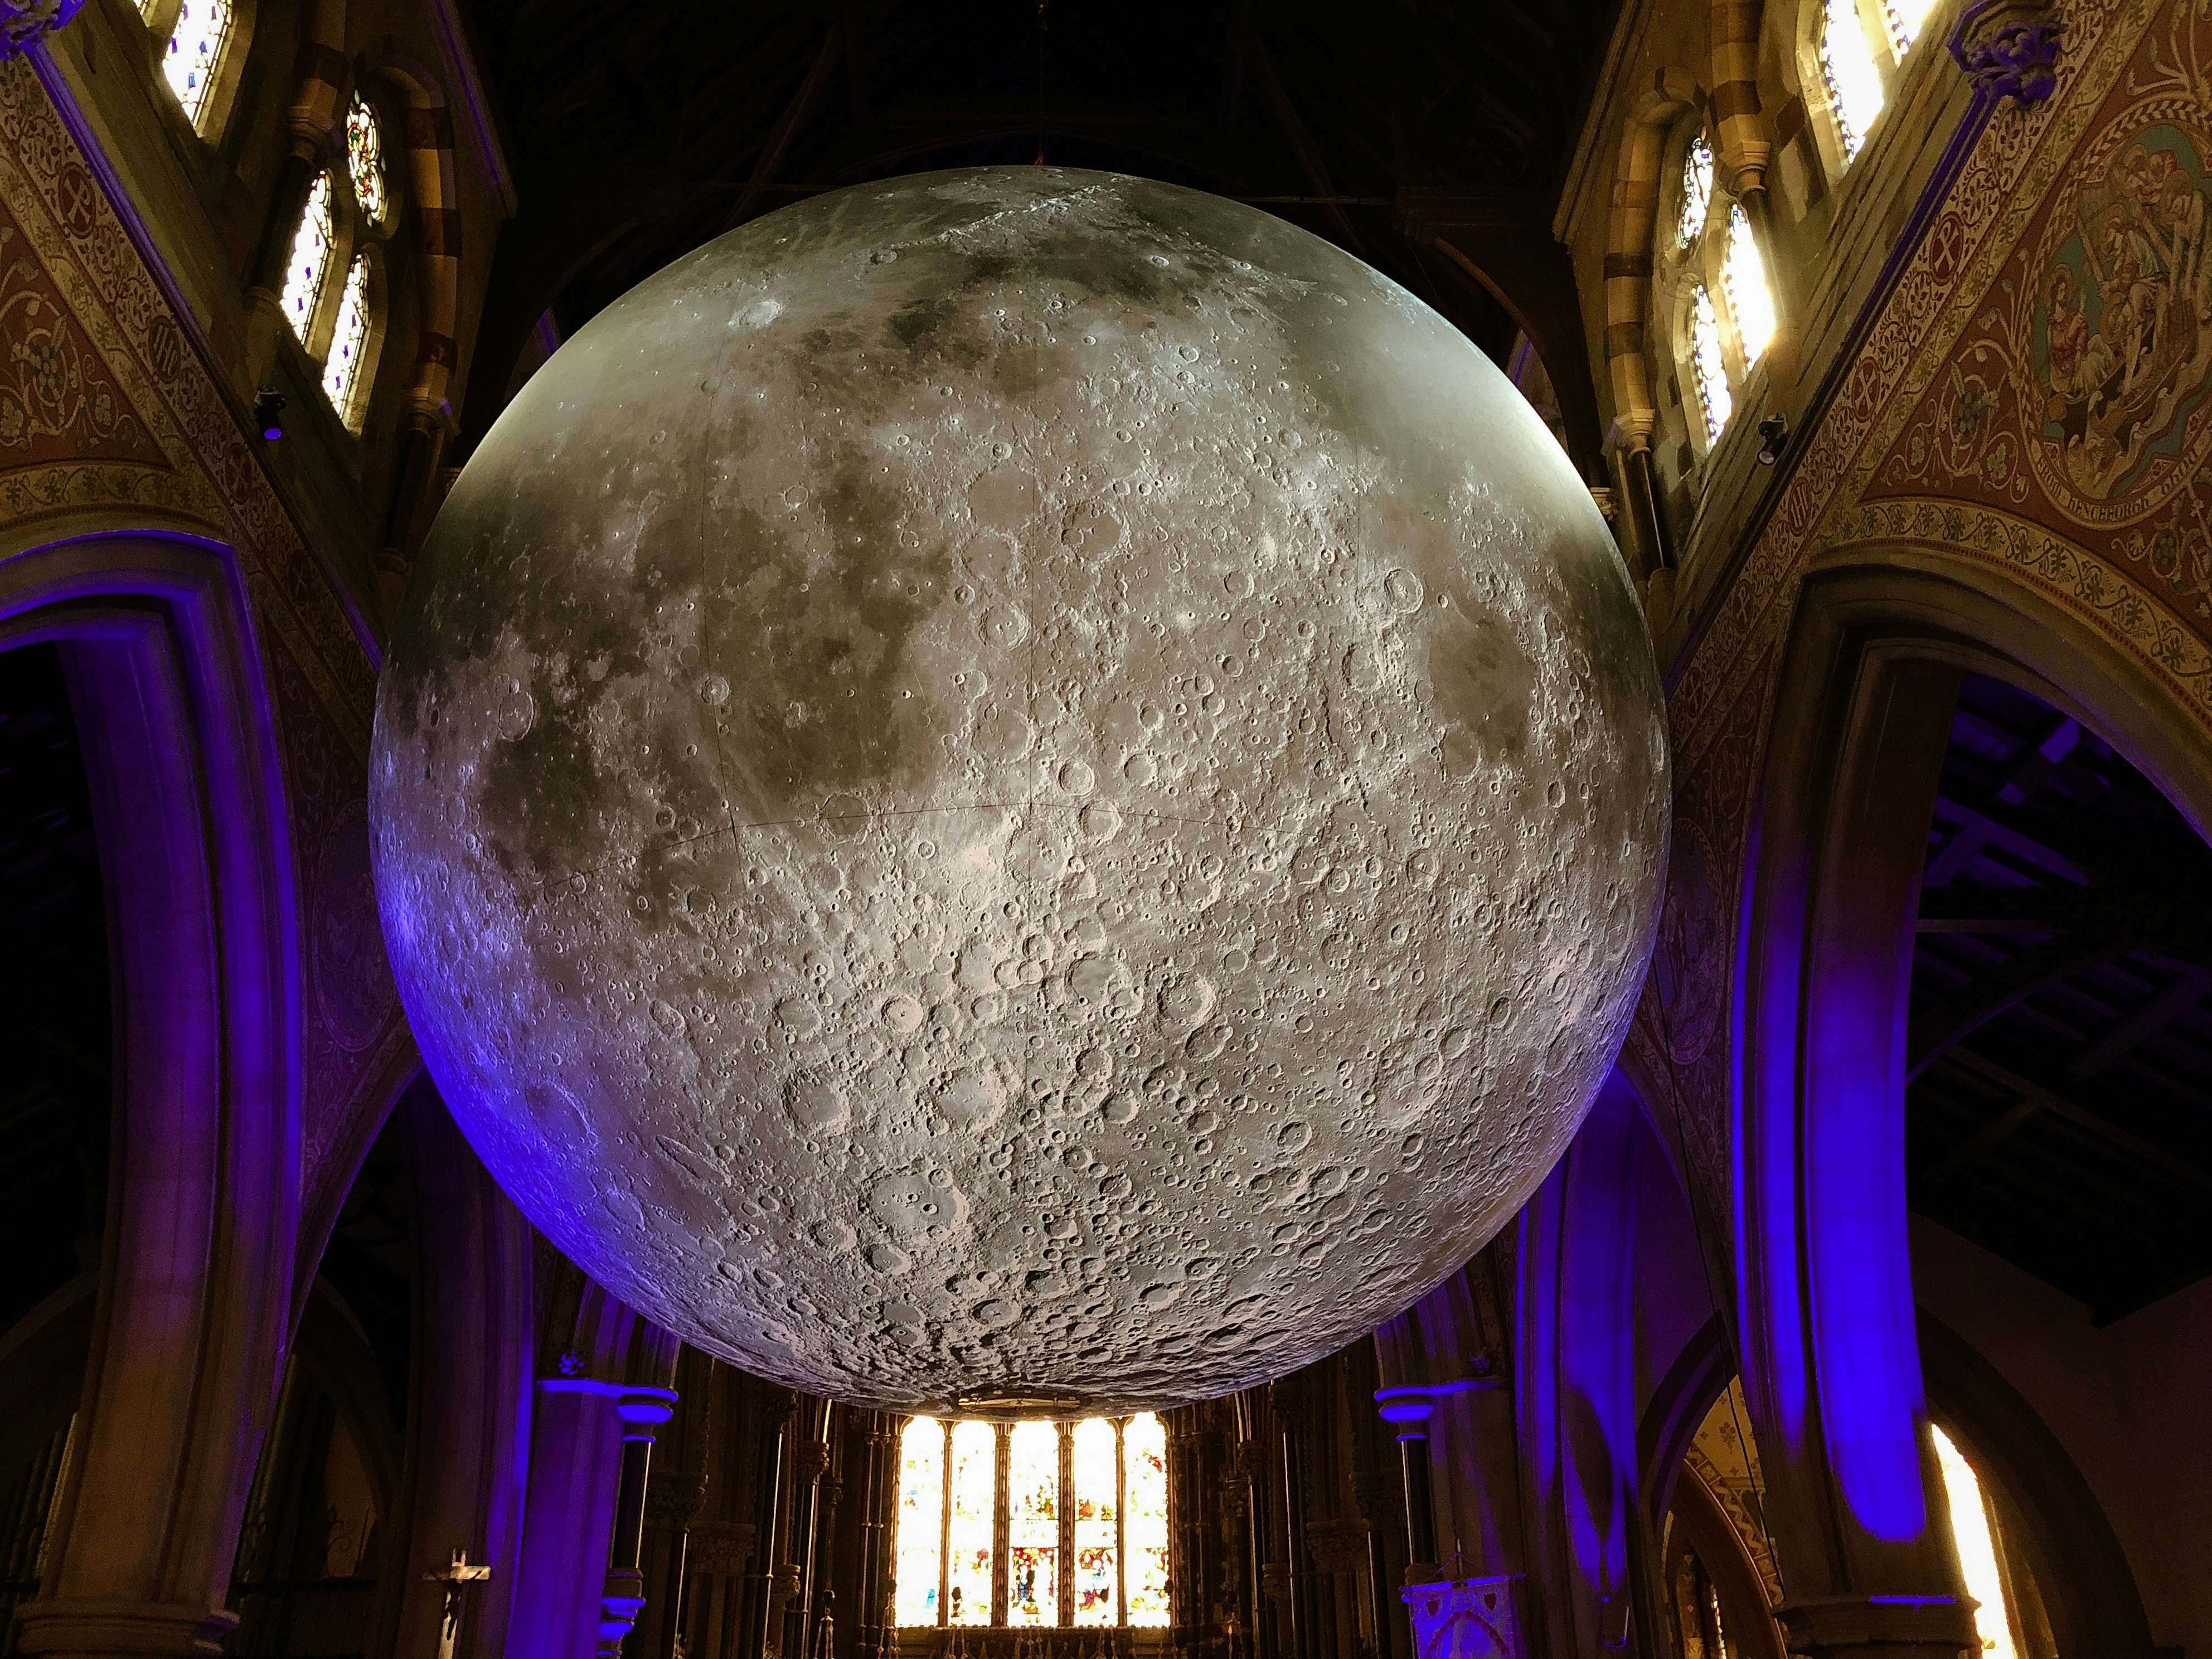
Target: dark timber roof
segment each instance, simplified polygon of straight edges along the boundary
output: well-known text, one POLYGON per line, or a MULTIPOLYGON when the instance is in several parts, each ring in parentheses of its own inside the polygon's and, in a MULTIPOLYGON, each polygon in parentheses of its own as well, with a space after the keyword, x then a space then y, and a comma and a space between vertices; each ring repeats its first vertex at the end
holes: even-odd
POLYGON ((2099 1323, 2121 1316, 2212 1273, 2212 851, 2148 780, 2078 721, 2021 690, 1986 678, 1967 676, 1957 711, 1935 811, 1916 940, 1908 1041, 1907 1179, 1912 1208, 2087 1304, 2099 1323))
POLYGON ((811 192, 898 173, 973 164, 1050 162, 1145 174, 1255 201, 1355 251, 1425 298, 1502 362, 1516 330, 1496 287, 1407 223, 1419 200, 1453 202, 1527 198, 1519 217, 1540 238, 1605 42, 1614 0, 792 0, 750 6, 726 0, 471 0, 468 17, 505 125, 522 207, 502 234, 465 408, 466 441, 495 416, 531 329, 546 311, 568 332, 657 268, 736 224, 811 192))

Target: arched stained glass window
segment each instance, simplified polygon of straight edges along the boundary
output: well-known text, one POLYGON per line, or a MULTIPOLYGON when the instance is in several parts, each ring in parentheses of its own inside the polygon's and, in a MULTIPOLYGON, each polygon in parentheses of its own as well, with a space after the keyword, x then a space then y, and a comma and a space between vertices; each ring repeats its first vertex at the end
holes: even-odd
POLYGON ((1880 72, 1855 0, 1824 0, 1820 45, 1820 63, 1846 162, 1855 159, 1872 124, 1883 106, 1885 94, 1880 72))
POLYGON ((2019 1659, 1995 1534, 1982 1484, 1951 1439, 1939 1425, 1933 1431, 1949 1516, 1954 1547, 1967 1594, 1977 1604, 1973 1616, 1982 1652, 1994 1659, 2019 1659))
POLYGON ((1147 1413, 1126 1420, 1098 1418, 1072 1425, 1027 1420, 1004 1430, 985 1422, 914 1419, 902 1432, 894 1614, 902 1628, 1003 1626, 1022 1628, 1167 1625, 1169 1612, 1165 1435, 1158 1416, 1147 1413), (1006 1569, 1001 1587, 992 1582, 1002 1551, 1006 1569))
POLYGON ((1884 15, 1894 57, 1901 60, 1910 50, 1920 33, 1932 9, 1933 0, 1885 0, 1884 15))
POLYGON ((360 371, 368 343, 369 321, 368 255, 356 256, 351 263, 341 297, 325 366, 323 386, 333 406, 349 427, 359 427, 357 403, 362 402, 365 388, 360 371))
POLYGON ((349 110, 346 130, 348 169, 356 201, 363 214, 372 220, 381 220, 388 203, 380 132, 374 110, 357 94, 349 110))
POLYGON ((1073 1601, 1074 1624, 1080 1626, 1111 1626, 1118 1621, 1119 1446, 1115 1425, 1104 1419, 1091 1419, 1077 1425, 1072 1434, 1072 1470, 1074 1498, 1073 1601))
POLYGON ((1124 1432, 1126 1582, 1129 1625, 1135 1626, 1166 1626, 1170 1619, 1169 1568, 1169 1527, 1164 1430, 1157 1415, 1148 1413, 1132 1418, 1124 1432))
POLYGON ((908 1421, 901 1436, 901 1483, 896 1538, 895 1619, 902 1626, 934 1626, 939 1623, 945 1507, 945 1425, 936 1419, 917 1418, 908 1421))
POLYGON ((219 68, 234 26, 235 15, 232 0, 184 0, 163 62, 165 78, 196 129, 204 115, 215 74, 219 68))
POLYGON ((1704 230, 1710 209, 1715 172, 1714 159, 1705 133, 1701 131, 1692 141, 1685 157, 1682 181, 1682 198, 1677 228, 1678 242, 1685 247, 1692 244, 1704 230))
POLYGON ((1055 1577, 1059 1536, 1059 1434, 1050 1422, 1030 1421, 1015 1425, 1009 1437, 1008 1460, 1009 1580, 1007 1624, 1022 1627, 1056 1624, 1059 1596, 1055 1577))
POLYGON ((287 265, 282 306, 294 331, 304 345, 308 343, 327 276, 333 240, 330 176, 327 171, 318 175, 311 186, 295 237, 287 265))
POLYGON ((1702 283, 1692 294, 1690 356, 1708 443, 1717 441, 1732 413, 1732 399, 1727 381, 1718 319, 1710 294, 1702 283))
POLYGON ((956 1424, 951 1438, 951 1500, 948 1527, 949 1578, 948 1622, 956 1626, 988 1626, 992 1620, 996 1436, 991 1424, 971 1420, 956 1424))
POLYGON ((1741 205, 1731 204, 1722 276, 1727 302, 1735 324, 1745 368, 1748 371, 1772 338, 1777 321, 1771 292, 1751 226, 1741 205))

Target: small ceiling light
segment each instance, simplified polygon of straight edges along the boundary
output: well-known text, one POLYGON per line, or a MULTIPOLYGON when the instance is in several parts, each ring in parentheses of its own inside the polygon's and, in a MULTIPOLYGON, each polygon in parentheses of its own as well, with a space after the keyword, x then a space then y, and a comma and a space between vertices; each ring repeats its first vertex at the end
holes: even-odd
POLYGON ((261 388, 258 392, 252 411, 255 427, 265 441, 272 442, 283 439, 282 413, 289 402, 283 393, 271 388, 261 388))
POLYGON ((1756 458, 1759 465, 1768 466, 1776 465, 1788 441, 1788 430, 1785 417, 1777 413, 1760 422, 1758 430, 1762 443, 1756 458))

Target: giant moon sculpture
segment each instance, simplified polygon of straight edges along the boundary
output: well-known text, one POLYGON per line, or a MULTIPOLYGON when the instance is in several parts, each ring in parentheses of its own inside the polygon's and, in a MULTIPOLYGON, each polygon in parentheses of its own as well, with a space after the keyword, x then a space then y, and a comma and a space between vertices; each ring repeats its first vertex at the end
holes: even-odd
POLYGON ((1667 842, 1667 753, 1654 664, 1626 574, 1585 488, 1515 388, 1441 317, 1346 252, 1260 211, 1154 181, 1024 167, 913 176, 823 197, 753 222, 673 264, 605 310, 536 374, 461 473, 414 574, 379 693, 371 797, 380 906, 400 987, 430 1070, 475 1148, 529 1218, 594 1278, 685 1340, 781 1383, 879 1407, 1123 1410, 1206 1398, 1311 1361, 1399 1311, 1458 1267, 1514 1212, 1571 1138, 1622 1036, 1650 952, 1667 842))

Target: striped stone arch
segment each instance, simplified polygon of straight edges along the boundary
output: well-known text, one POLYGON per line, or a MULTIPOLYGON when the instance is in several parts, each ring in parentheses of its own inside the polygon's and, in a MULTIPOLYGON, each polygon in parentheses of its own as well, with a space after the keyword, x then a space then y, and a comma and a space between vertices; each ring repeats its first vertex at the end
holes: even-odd
POLYGON ((348 63, 345 47, 347 0, 311 0, 301 9, 301 33, 294 63, 292 99, 286 112, 287 134, 301 159, 343 157, 343 103, 348 63))
POLYGON ((1705 94, 1692 76, 1672 68, 1661 70, 1628 112, 1613 181, 1607 255, 1605 259, 1606 352, 1615 419, 1610 444, 1618 449, 1641 577, 1650 578, 1668 565, 1651 465, 1651 443, 1658 422, 1646 357, 1655 257, 1656 216, 1668 135, 1685 112, 1705 105, 1705 94))
POLYGON ((447 394, 455 362, 460 241, 451 113, 443 89, 428 69, 411 59, 388 56, 364 66, 363 75, 375 76, 394 90, 404 110, 398 161, 404 169, 408 188, 407 208, 413 233, 410 257, 419 315, 416 357, 405 396, 409 424, 443 425, 447 394))
POLYGON ((1668 136, 1685 112, 1707 104, 1705 94, 1692 76, 1670 68, 1659 73, 1651 86, 1631 109, 1624 131, 1613 185, 1608 250, 1605 264, 1607 356, 1615 410, 1626 428, 1639 425, 1647 438, 1655 409, 1645 356, 1655 256, 1656 218, 1668 136))
POLYGON ((1765 171, 1772 157, 1772 137, 1762 109, 1758 84, 1758 56, 1765 9, 1765 0, 1712 0, 1710 25, 1711 60, 1713 143, 1722 180, 1730 193, 1740 198, 1764 191, 1765 171))

